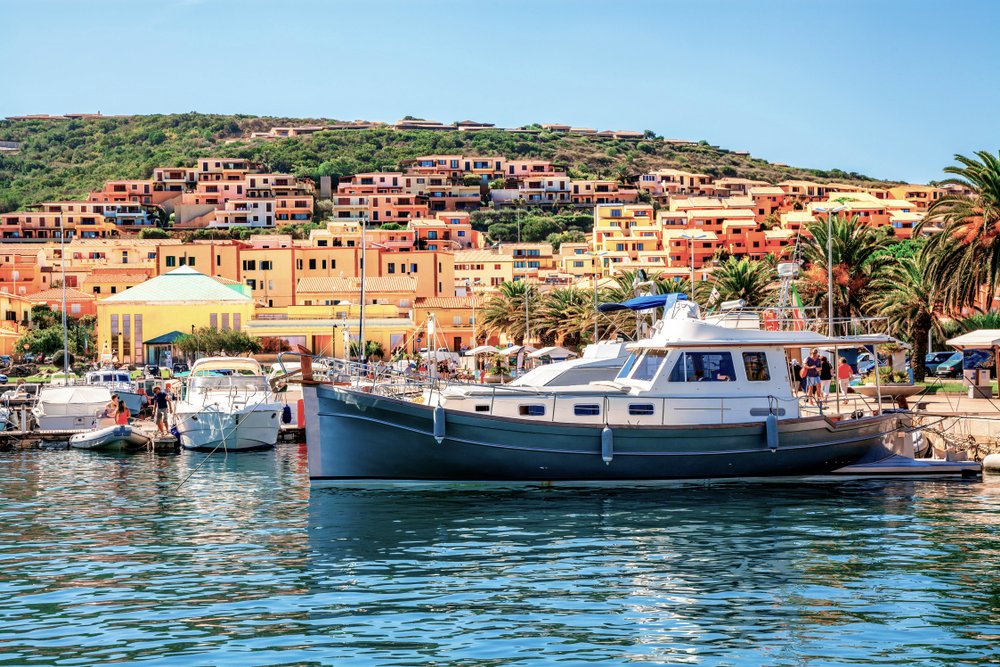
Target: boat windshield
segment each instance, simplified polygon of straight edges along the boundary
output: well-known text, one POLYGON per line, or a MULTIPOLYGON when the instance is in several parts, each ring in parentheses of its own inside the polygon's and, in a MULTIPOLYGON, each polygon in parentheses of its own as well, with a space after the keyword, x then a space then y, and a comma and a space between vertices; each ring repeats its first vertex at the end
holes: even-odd
POLYGON ((623 379, 628 377, 638 357, 638 354, 632 353, 628 358, 616 377, 616 379, 623 379))
POLYGON ((266 379, 262 376, 253 376, 231 375, 229 376, 198 376, 191 378, 189 387, 192 392, 227 391, 236 388, 241 391, 266 391, 267 387, 266 379))

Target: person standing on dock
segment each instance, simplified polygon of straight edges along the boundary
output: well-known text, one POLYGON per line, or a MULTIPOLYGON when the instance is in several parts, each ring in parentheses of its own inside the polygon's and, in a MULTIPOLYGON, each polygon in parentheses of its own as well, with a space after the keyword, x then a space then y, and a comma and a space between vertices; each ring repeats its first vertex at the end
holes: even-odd
POLYGON ((821 363, 818 349, 813 349, 810 356, 805 360, 806 378, 805 376, 806 383, 805 387, 807 396, 807 402, 812 403, 817 403, 821 402, 820 387, 820 373, 821 363))
POLYGON ((115 424, 125 426, 129 424, 130 412, 124 401, 119 400, 115 420, 115 424))
POLYGON ((154 419, 157 429, 157 433, 161 435, 169 435, 168 426, 168 415, 171 410, 171 400, 169 395, 158 386, 153 387, 154 419))
POLYGON ((830 362, 824 355, 820 359, 821 363, 820 370, 820 379, 821 385, 820 392, 821 400, 825 402, 829 399, 830 387, 833 376, 833 370, 830 362))
POLYGON ((847 393, 849 384, 853 371, 851 367, 847 362, 845 358, 841 357, 839 363, 837 374, 839 392, 841 395, 841 403, 848 403, 847 393))

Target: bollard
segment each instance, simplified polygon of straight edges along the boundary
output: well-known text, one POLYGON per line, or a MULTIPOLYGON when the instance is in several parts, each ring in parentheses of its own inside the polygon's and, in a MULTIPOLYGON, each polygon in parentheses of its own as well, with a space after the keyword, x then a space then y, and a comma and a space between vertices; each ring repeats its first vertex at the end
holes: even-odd
POLYGON ((982 460, 982 465, 984 472, 996 473, 1000 473, 1000 454, 995 453, 987 456, 982 460))

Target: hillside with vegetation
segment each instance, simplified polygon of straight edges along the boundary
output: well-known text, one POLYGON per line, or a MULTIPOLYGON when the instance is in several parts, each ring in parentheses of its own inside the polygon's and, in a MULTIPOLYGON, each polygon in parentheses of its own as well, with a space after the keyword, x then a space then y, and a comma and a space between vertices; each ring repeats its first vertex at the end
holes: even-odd
POLYGON ((868 184, 884 183, 856 173, 782 166, 701 142, 681 145, 665 142, 650 131, 643 141, 574 135, 544 131, 537 134, 510 133, 502 130, 462 131, 403 131, 385 127, 361 130, 329 130, 306 136, 271 140, 249 139, 250 133, 275 127, 339 122, 331 119, 299 119, 189 113, 185 114, 111 117, 70 120, 0 120, 0 141, 20 142, 19 152, 0 154, 0 212, 12 211, 40 201, 82 198, 108 180, 148 178, 155 166, 192 166, 197 158, 209 156, 247 158, 264 164, 269 170, 317 179, 321 176, 341 177, 362 171, 399 170, 403 161, 425 154, 501 155, 513 159, 546 159, 567 167, 572 177, 626 180, 650 169, 670 167, 701 172, 717 177, 732 176, 776 182, 788 179, 808 179, 820 182, 847 181, 868 184))

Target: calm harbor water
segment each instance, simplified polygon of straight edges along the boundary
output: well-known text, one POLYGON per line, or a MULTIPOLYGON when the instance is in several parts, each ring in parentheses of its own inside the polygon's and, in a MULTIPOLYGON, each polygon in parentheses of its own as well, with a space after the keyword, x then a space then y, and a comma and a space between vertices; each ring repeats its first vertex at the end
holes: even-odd
POLYGON ((823 483, 722 484, 606 489, 309 490, 303 447, 283 444, 275 452, 212 457, 178 489, 204 455, 118 457, 87 452, 28 451, 0 453, 0 665, 91 665, 95 664, 202 665, 334 664, 338 665, 689 664, 721 665, 936 664, 997 664, 1000 655, 1000 482, 875 481, 823 483))

